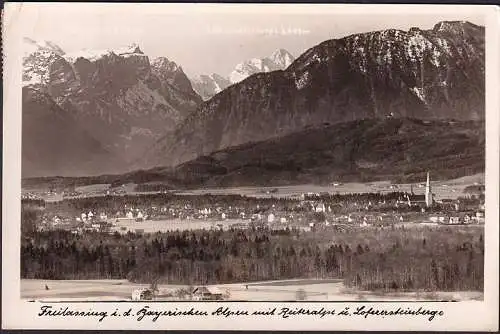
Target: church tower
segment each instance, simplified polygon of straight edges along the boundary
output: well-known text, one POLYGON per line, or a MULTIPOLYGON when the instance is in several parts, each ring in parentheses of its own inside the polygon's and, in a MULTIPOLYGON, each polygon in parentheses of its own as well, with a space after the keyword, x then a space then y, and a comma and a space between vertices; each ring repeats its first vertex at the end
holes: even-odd
POLYGON ((433 195, 431 191, 430 179, 430 175, 428 171, 427 173, 427 176, 425 194, 425 198, 426 206, 429 207, 433 205, 433 195))

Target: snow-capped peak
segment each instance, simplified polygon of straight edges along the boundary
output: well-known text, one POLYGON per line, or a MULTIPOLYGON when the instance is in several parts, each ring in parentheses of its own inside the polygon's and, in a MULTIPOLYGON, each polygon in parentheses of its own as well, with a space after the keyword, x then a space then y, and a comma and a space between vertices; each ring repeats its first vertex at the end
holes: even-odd
POLYGON ((197 74, 190 78, 191 81, 195 83, 203 83, 207 81, 214 80, 216 80, 213 78, 217 76, 218 75, 214 73, 209 75, 203 74, 197 74))
POLYGON ((23 41, 23 86, 45 84, 49 81, 49 67, 57 60, 63 59, 73 64, 78 58, 84 58, 90 61, 94 61, 106 55, 113 54, 123 57, 135 56, 144 56, 144 55, 137 44, 132 44, 128 46, 113 49, 97 50, 91 50, 87 49, 75 52, 66 53, 58 46, 52 42, 48 41, 37 41, 26 37, 23 41))
POLYGON ((111 51, 116 54, 119 55, 138 54, 140 54, 142 55, 143 53, 138 44, 134 43, 131 44, 127 46, 123 47, 122 47, 112 50, 111 51))
POLYGON ((179 70, 182 71, 182 68, 179 66, 173 61, 168 60, 168 58, 164 57, 159 57, 154 59, 151 63, 152 67, 159 69, 165 70, 170 72, 174 72, 179 70))
POLYGON ((64 55, 65 59, 70 62, 75 62, 77 59, 82 58, 92 61, 98 60, 98 59, 110 54, 114 54, 120 56, 128 57, 129 56, 144 56, 143 52, 142 52, 137 44, 133 43, 133 44, 126 46, 113 49, 103 49, 99 50, 91 49, 85 49, 64 55))
POLYGON ((52 62, 64 55, 64 51, 57 45, 49 41, 36 41, 30 38, 25 37, 23 40, 23 73, 22 78, 23 82, 23 86, 33 85, 37 85, 46 83, 49 77, 49 67, 52 62))
POLYGON ((434 26, 433 30, 436 31, 440 32, 445 31, 453 31, 459 29, 463 29, 463 26, 467 25, 471 25, 469 22, 465 21, 441 21, 434 26))
POLYGON ((195 76, 190 79, 194 90, 206 101, 232 84, 237 83, 256 73, 267 72, 286 69, 294 60, 294 57, 287 51, 283 49, 277 49, 270 57, 258 58, 252 58, 240 63, 235 66, 234 70, 230 73, 228 77, 224 77, 215 73, 208 75, 203 74, 195 76))
POLYGON ((282 69, 286 69, 294 60, 294 58, 287 50, 283 49, 278 49, 271 55, 270 59, 276 64, 282 67, 282 69))
POLYGON ((229 86, 231 83, 228 79, 216 73, 211 73, 213 74, 207 75, 202 74, 194 76, 190 79, 192 84, 193 89, 205 100, 209 99, 229 86))
POLYGON ((260 58, 262 59, 254 58, 246 61, 236 65, 235 69, 230 73, 229 78, 232 83, 236 83, 241 81, 253 74, 263 72, 268 72, 278 70, 284 70, 294 61, 294 57, 287 51, 283 49, 277 49, 270 57, 260 58))

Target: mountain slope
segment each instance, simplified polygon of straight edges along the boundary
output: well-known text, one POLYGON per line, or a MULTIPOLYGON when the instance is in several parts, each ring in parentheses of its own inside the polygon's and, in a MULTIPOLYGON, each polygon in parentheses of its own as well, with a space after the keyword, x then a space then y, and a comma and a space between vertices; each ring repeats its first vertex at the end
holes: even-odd
POLYGON ((162 134, 173 128, 198 106, 201 100, 192 90, 187 79, 179 67, 165 59, 150 64, 149 59, 136 45, 128 49, 100 54, 96 57, 85 55, 66 56, 66 61, 55 62, 51 68, 51 81, 48 86, 49 93, 62 108, 72 112, 80 123, 87 129, 110 150, 121 156, 127 161, 131 161, 162 134), (63 80, 56 79, 63 75, 63 80))
MULTIPOLYGON (((110 156, 109 161, 102 156, 102 165, 106 166, 115 161, 122 161, 114 166, 115 172, 122 172, 128 169, 127 164, 143 154, 144 150, 149 147, 164 134, 173 129, 195 110, 202 100, 193 90, 189 81, 181 67, 165 58, 159 58, 150 63, 149 57, 144 54, 137 45, 111 50, 89 50, 68 54, 50 42, 38 43, 26 38, 24 59, 23 86, 44 94, 68 115, 68 121, 72 119, 108 152, 110 156)), ((41 122, 38 129, 34 122, 31 126, 31 131, 44 132, 46 137, 52 136, 51 132, 44 128, 46 124, 41 122)), ((53 104, 47 102, 37 106, 27 102, 23 107, 39 109, 53 104)), ((53 175, 51 171, 44 169, 43 175, 53 175)), ((33 115, 32 111, 26 109, 26 115, 33 115)), ((51 148, 40 147, 41 152, 51 148)), ((108 169, 103 167, 101 173, 108 169)), ((33 161, 33 167, 38 162, 33 161)), ((80 173, 86 173, 83 168, 80 173)), ((38 144, 43 145, 43 141, 38 144)))
POLYGON ((63 176, 85 174, 83 175, 96 174, 112 170, 113 166, 122 162, 102 147, 101 143, 80 127, 70 114, 60 108, 47 94, 35 89, 23 87, 22 118, 22 177, 46 175, 59 175, 63 176))
POLYGON ((411 29, 407 31, 389 30, 353 35, 340 39, 326 41, 308 50, 289 66, 286 70, 255 74, 243 81, 228 88, 204 103, 179 126, 172 135, 163 137, 148 152, 144 160, 146 166, 174 165, 228 147, 285 135, 302 129, 306 126, 313 126, 327 122, 332 124, 367 118, 406 117, 425 119, 438 119, 479 120, 484 118, 484 28, 465 22, 440 22, 431 30, 411 29))
POLYGON ((182 164, 174 168, 159 168, 131 173, 114 178, 111 182, 128 183, 162 182, 175 188, 198 187, 264 186, 313 183, 317 184, 333 182, 391 180, 400 182, 423 180, 427 171, 432 171, 433 179, 449 179, 484 172, 485 162, 485 132, 484 121, 453 121, 437 120, 431 121, 401 118, 359 120, 332 125, 324 125, 293 133, 283 137, 227 148, 182 164))
POLYGON ((220 75, 213 73, 215 74, 209 75, 201 75, 197 77, 191 79, 191 81, 193 88, 203 99, 203 100, 207 100, 211 98, 215 95, 219 93, 226 88, 232 84, 227 78, 225 78, 220 75))

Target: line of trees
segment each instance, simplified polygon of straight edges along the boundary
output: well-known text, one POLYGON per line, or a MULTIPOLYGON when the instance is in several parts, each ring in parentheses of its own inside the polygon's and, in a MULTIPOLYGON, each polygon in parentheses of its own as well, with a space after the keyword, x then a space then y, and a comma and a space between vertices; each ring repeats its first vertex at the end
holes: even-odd
POLYGON ((33 232, 30 237, 24 236, 21 247, 21 277, 44 279, 99 279, 114 278, 146 283, 154 281, 165 284, 204 284, 227 283, 296 278, 343 278, 347 286, 365 290, 403 291, 408 290, 483 290, 484 242, 481 229, 472 228, 460 230, 447 227, 422 228, 387 230, 347 231, 342 233, 324 232, 318 233, 293 230, 274 231, 265 229, 251 230, 169 232, 142 235, 130 233, 122 235, 117 233, 111 235, 96 233, 77 235, 64 231, 33 232))

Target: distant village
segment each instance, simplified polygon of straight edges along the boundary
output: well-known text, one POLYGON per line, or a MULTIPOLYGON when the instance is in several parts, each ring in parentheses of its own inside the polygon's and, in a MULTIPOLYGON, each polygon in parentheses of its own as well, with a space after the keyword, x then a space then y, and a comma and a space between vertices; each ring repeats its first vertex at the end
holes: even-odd
POLYGON ((170 194, 136 195, 130 201, 128 196, 109 195, 109 190, 105 197, 83 197, 67 199, 59 202, 45 202, 37 196, 29 193, 22 196, 24 200, 40 203, 43 213, 41 220, 37 224, 37 230, 42 231, 60 229, 68 230, 75 234, 87 232, 118 233, 137 233, 156 232, 147 225, 153 223, 157 231, 192 229, 231 229, 268 228, 272 230, 295 229, 310 231, 325 229, 335 229, 340 230, 348 228, 390 227, 395 225, 408 223, 454 225, 484 224, 484 185, 478 185, 471 187, 458 199, 436 199, 432 190, 428 172, 424 193, 416 194, 412 187, 409 193, 396 191, 384 194, 371 193, 338 195, 326 192, 322 193, 305 193, 295 196, 256 198, 242 196, 204 195, 174 195, 170 194), (59 205, 66 202, 74 204, 59 205), (85 207, 79 211, 77 207, 85 207))

